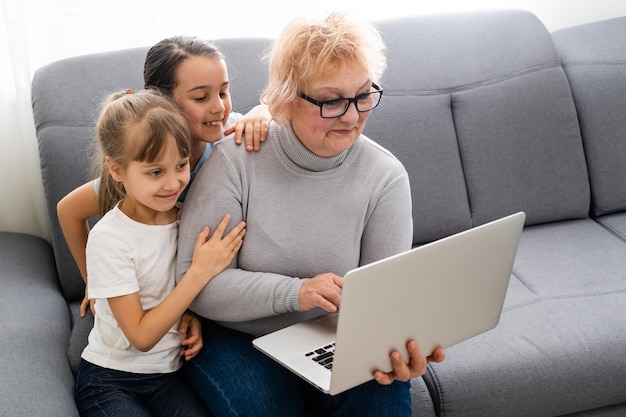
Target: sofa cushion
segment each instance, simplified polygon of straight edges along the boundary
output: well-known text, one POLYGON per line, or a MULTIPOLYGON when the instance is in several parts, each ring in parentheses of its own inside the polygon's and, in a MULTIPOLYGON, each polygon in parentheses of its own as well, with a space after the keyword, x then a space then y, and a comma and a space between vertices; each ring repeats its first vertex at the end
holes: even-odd
POLYGON ((597 216, 626 209, 626 139, 626 120, 624 116, 626 105, 626 49, 626 17, 622 17, 559 30, 552 34, 557 49, 560 55, 571 86, 578 113, 587 158, 592 194, 592 213, 597 216))
POLYGON ((469 20, 467 14, 454 14, 432 17, 402 18, 378 22, 388 46, 388 69, 380 85, 385 91, 381 104, 371 115, 365 133, 394 152, 407 168, 411 180, 414 208, 414 244, 425 242, 521 210, 527 212, 527 225, 588 216, 590 201, 586 164, 574 105, 568 83, 549 33, 533 14, 517 11, 475 12, 469 20))
POLYGON ((607 231, 603 226, 591 219, 586 219, 526 227, 521 238, 513 270, 516 277, 534 294, 543 298, 594 296, 613 293, 626 293, 626 281, 623 276, 626 269, 626 244, 623 239, 607 231))
POLYGON ((536 410, 541 410, 542 415, 560 415, 626 401, 626 393, 623 389, 623 376, 626 372, 626 358, 620 352, 626 343, 626 310, 618 306, 626 304, 626 282, 623 277, 626 269, 626 242, 590 218, 539 225, 524 228, 500 322, 495 329, 448 349, 446 361, 441 364, 433 364, 425 378, 431 387, 438 388, 433 400, 435 408, 445 416, 472 416, 495 415, 520 416, 535 415, 536 410))
POLYGON ((492 416, 523 417, 539 415, 555 416, 626 402, 624 379, 626 372, 626 358, 622 352, 626 342, 626 294, 622 292, 591 297, 568 297, 540 300, 530 304, 505 309, 498 327, 482 335, 447 349, 446 360, 440 364, 432 364, 424 378, 436 391, 432 392, 435 409, 446 417, 475 417, 492 416))
POLYGON ((607 215, 602 216, 595 219, 601 225, 624 241, 626 241, 626 213, 623 212, 607 215))
POLYGON ((506 214, 521 210, 527 213, 527 225, 584 217, 588 215, 590 200, 585 160, 573 103, 566 79, 561 68, 548 66, 522 74, 514 74, 508 79, 453 94, 453 101, 455 108, 455 123, 471 209, 475 223, 479 224, 506 214))

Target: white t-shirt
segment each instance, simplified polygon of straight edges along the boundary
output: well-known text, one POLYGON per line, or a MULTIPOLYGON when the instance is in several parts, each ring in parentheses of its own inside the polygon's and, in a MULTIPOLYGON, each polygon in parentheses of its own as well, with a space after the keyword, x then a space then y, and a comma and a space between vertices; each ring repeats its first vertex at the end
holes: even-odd
POLYGON ((172 292, 175 285, 174 273, 178 234, 178 220, 168 225, 147 225, 134 221, 127 216, 116 206, 98 221, 89 234, 86 252, 87 257, 88 293, 90 298, 96 299, 94 326, 89 336, 89 342, 81 357, 93 364, 106 368, 136 373, 169 373, 181 368, 181 343, 185 336, 178 332, 178 321, 167 333, 149 352, 141 352, 132 346, 119 327, 108 304, 108 298, 139 292, 142 305, 146 311, 158 305, 172 292))

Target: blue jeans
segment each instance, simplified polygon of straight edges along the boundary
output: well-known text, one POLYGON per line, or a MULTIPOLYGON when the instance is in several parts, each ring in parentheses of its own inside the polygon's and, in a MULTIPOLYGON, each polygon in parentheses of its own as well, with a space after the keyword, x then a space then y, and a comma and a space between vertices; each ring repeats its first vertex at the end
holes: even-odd
POLYGON ((171 417, 193 417, 212 416, 185 378, 182 371, 166 374, 139 374, 125 372, 99 367, 82 359, 76 377, 75 398, 81 417, 111 417, 115 416, 124 417, 152 417, 156 416, 171 417))
POLYGON ((397 381, 388 386, 380 385, 373 380, 338 395, 332 396, 324 394, 254 348, 249 335, 226 328, 205 320, 203 324, 203 337, 204 347, 199 355, 183 366, 190 380, 215 417, 238 416, 272 417, 281 416, 304 416, 304 406, 334 416, 358 416, 362 417, 411 416, 410 384, 397 381))

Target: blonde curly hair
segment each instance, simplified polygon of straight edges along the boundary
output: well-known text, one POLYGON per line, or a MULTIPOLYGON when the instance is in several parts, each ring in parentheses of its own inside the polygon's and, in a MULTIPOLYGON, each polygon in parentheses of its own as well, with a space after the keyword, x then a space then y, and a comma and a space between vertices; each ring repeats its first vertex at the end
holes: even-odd
POLYGON ((304 19, 297 19, 290 23, 277 38, 269 55, 269 82, 261 98, 268 105, 274 121, 285 124, 291 117, 290 110, 292 102, 297 99, 300 92, 306 89, 307 82, 314 80, 345 65, 367 71, 372 81, 377 84, 386 67, 386 47, 378 30, 370 23, 348 20, 346 15, 338 12, 332 12, 322 21, 311 21, 304 19))

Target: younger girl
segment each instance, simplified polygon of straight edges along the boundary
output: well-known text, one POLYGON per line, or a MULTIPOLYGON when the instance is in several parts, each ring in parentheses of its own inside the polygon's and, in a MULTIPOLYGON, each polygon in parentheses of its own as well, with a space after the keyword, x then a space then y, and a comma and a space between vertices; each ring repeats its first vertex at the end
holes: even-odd
POLYGON ((94 327, 90 334, 76 378, 76 400, 81 416, 197 416, 209 414, 181 374, 181 341, 185 336, 178 332, 179 320, 191 302, 208 281, 228 265, 241 246, 246 227, 242 221, 224 236, 230 217, 225 216, 210 238, 207 226, 199 233, 194 251, 192 266, 179 283, 175 286, 174 271, 177 243, 179 205, 176 201, 189 182, 190 134, 185 118, 171 101, 155 91, 118 93, 109 98, 98 120, 96 128, 102 156, 98 199, 102 216, 90 233, 86 251, 90 298, 97 299, 94 327))

